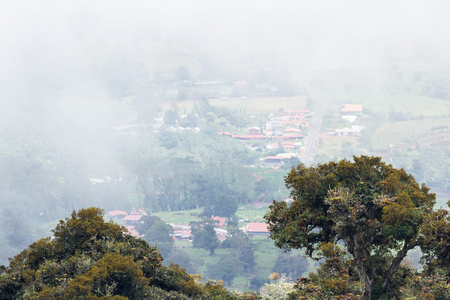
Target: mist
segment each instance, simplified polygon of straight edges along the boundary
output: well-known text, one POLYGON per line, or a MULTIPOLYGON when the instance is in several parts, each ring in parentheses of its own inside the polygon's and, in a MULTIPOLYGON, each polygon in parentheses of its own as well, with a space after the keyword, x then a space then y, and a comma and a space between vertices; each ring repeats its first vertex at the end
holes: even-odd
MULTIPOLYGON (((175 80, 179 66, 187 66, 194 79, 228 82, 243 80, 254 81, 259 75, 272 84, 279 84, 292 95, 302 94, 312 81, 320 79, 320 72, 359 68, 379 71, 387 74, 392 71, 392 66, 404 61, 426 62, 434 73, 448 75, 450 42, 448 33, 450 4, 446 1, 391 1, 383 3, 372 1, 191 1, 3 1, 0 6, 0 173, 2 177, 0 203, 1 223, 0 238, 1 243, 12 240, 11 233, 22 237, 1 253, 0 264, 38 236, 48 234, 49 223, 68 215, 71 210, 94 205, 109 209, 128 206, 123 198, 128 192, 118 182, 134 179, 135 174, 126 170, 132 154, 152 145, 152 137, 145 137, 148 145, 129 146, 127 137, 118 135, 112 128, 142 122, 138 110, 124 113, 125 105, 143 98, 150 120, 161 114, 163 102, 172 101, 177 97, 170 96, 170 80, 175 80), (93 187, 91 179, 108 177, 118 184, 108 188, 93 187), (259 69, 265 70, 262 75, 256 74, 259 69)), ((365 84, 376 89, 385 81, 368 75, 365 84)), ((158 153, 157 148, 147 153, 158 153)))

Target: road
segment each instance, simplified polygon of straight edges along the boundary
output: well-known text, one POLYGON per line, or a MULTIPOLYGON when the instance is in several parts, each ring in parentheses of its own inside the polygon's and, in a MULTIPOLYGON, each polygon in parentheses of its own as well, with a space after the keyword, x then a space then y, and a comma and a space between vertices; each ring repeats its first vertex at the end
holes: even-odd
POLYGON ((316 112, 312 121, 309 133, 305 140, 305 148, 303 154, 301 158, 301 162, 307 166, 309 166, 312 164, 315 145, 318 139, 319 134, 321 127, 322 121, 327 107, 329 103, 329 99, 320 99, 319 102, 318 108, 316 112))

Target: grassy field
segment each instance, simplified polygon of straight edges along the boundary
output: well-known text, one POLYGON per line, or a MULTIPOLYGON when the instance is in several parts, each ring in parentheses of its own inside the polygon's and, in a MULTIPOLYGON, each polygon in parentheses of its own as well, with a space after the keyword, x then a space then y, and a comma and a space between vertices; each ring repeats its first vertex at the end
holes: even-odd
POLYGON ((162 219, 164 222, 169 223, 177 223, 175 224, 184 223, 188 224, 192 221, 198 221, 202 219, 199 216, 200 212, 201 214, 202 209, 190 209, 192 210, 177 211, 173 212, 165 211, 153 213, 152 215, 156 216, 162 219))
POLYGON ((380 149, 384 149, 389 147, 389 144, 398 145, 399 143, 403 143, 407 142, 412 143, 418 137, 426 134, 426 133, 431 131, 433 127, 445 126, 449 125, 449 118, 440 118, 432 119, 428 118, 423 120, 414 120, 398 122, 392 123, 388 122, 379 127, 371 138, 372 143, 375 148, 380 149))
MULTIPOLYGON (((307 106, 306 96, 299 96, 297 97, 278 97, 256 98, 226 98, 210 99, 208 100, 211 106, 217 107, 221 107, 229 109, 232 111, 244 111, 250 114, 274 114, 278 113, 279 109, 305 110, 307 106)), ((182 101, 176 102, 180 110, 188 112, 192 111, 195 101, 187 100, 189 101, 182 101)), ((170 103, 164 106, 166 107, 170 107, 170 103)))

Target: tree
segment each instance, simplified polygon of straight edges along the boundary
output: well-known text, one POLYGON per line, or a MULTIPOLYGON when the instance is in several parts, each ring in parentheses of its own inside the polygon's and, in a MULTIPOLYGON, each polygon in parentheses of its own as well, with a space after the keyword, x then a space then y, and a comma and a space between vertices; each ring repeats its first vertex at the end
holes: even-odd
POLYGON ((282 251, 278 256, 273 267, 272 271, 281 274, 285 274, 290 277, 294 279, 300 277, 304 272, 308 270, 309 262, 304 258, 303 258, 301 254, 293 255, 289 253, 282 251))
POLYGON ((174 240, 170 234, 173 232, 173 228, 170 224, 166 224, 165 222, 160 220, 154 223, 146 232, 144 237, 147 242, 152 243, 156 243, 158 249, 165 258, 171 251, 173 246, 174 240))
POLYGON ((228 218, 228 222, 229 221, 231 216, 235 214, 238 209, 238 205, 234 197, 228 194, 223 193, 219 195, 214 204, 213 210, 215 215, 228 218))
MULTIPOLYGON (((450 277, 450 214, 448 210, 440 209, 429 214, 425 220, 421 230, 421 236, 422 240, 421 247, 424 255, 422 260, 426 262, 428 267, 428 273, 433 273, 438 270, 441 269, 445 270, 447 277, 450 277)), ((450 207, 450 200, 448 204, 450 207)))
POLYGON ((242 265, 240 261, 232 255, 225 255, 220 258, 216 263, 212 265, 208 263, 206 272, 208 276, 213 279, 222 280, 229 286, 232 284, 233 280, 238 274, 242 269, 242 265))
POLYGON ((209 224, 205 224, 201 230, 194 231, 193 243, 193 247, 196 248, 202 248, 206 250, 209 250, 211 256, 215 255, 215 249, 220 246, 220 242, 217 238, 213 225, 209 224))
POLYGON ((231 232, 233 236, 228 238, 221 243, 221 248, 233 248, 233 256, 237 258, 241 263, 245 272, 252 273, 255 266, 256 265, 254 251, 255 246, 254 246, 249 238, 240 230, 236 229, 234 232, 229 230, 229 234, 231 232))
POLYGON ((166 267, 162 265, 162 257, 158 251, 143 240, 127 234, 125 228, 111 222, 104 222, 103 211, 98 208, 88 208, 72 213, 71 217, 61 220, 53 232, 53 237, 39 240, 11 259, 8 268, 0 266, 0 299, 117 299, 246 299, 252 299, 244 295, 240 296, 227 291, 219 284, 206 286, 197 282, 175 263, 166 267))
POLYGON ((163 221, 158 217, 156 216, 143 216, 140 220, 140 221, 135 227, 136 230, 142 235, 147 233, 147 232, 155 223, 163 221))
POLYGON ((435 202, 435 194, 428 193, 429 189, 424 185, 419 185, 412 176, 407 174, 403 169, 396 169, 382 162, 380 157, 353 157, 353 161, 343 160, 310 167, 299 165, 291 170, 285 180, 287 188, 290 188, 294 202, 288 205, 284 202, 273 202, 265 218, 269 225, 271 236, 277 246, 284 249, 303 248, 309 256, 313 257, 323 243, 342 243, 353 258, 353 265, 364 288, 363 298, 372 299, 372 290, 391 297, 393 292, 392 280, 407 252, 420 244, 418 239, 421 226, 435 202))
POLYGON ((175 125, 178 121, 179 117, 177 112, 173 110, 166 110, 164 116, 164 123, 167 125, 175 125))

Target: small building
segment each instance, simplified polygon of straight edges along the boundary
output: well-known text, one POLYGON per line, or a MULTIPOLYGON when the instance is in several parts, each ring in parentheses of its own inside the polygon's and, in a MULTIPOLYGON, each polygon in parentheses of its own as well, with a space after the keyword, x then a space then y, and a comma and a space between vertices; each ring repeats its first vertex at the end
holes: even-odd
POLYGON ((255 236, 255 235, 262 236, 269 236, 270 233, 268 229, 268 224, 266 223, 249 223, 244 230, 245 234, 255 236))
POLYGON ((134 226, 142 217, 142 215, 136 214, 131 214, 126 216, 121 220, 123 220, 126 226, 134 226))
POLYGON ((347 128, 347 127, 340 129, 336 129, 335 131, 335 135, 340 136, 359 136, 361 132, 364 127, 362 126, 360 126, 352 125, 351 128, 347 128))
POLYGON ((259 135, 260 133, 260 128, 258 127, 252 127, 248 128, 248 131, 249 135, 259 135))
POLYGON ((341 109, 341 113, 344 114, 349 114, 358 115, 362 114, 363 107, 362 109, 362 104, 345 104, 341 109))
POLYGON ((127 212, 119 210, 112 210, 114 211, 109 211, 108 214, 112 219, 122 219, 126 216, 128 215, 127 212))
POLYGON ((128 229, 129 234, 135 237, 143 237, 144 235, 139 234, 139 232, 134 228, 136 227, 129 225, 131 226, 126 226, 127 231, 128 229))
POLYGON ((213 217, 210 219, 218 222, 214 224, 219 228, 222 228, 223 227, 226 220, 227 219, 217 216, 213 217))

